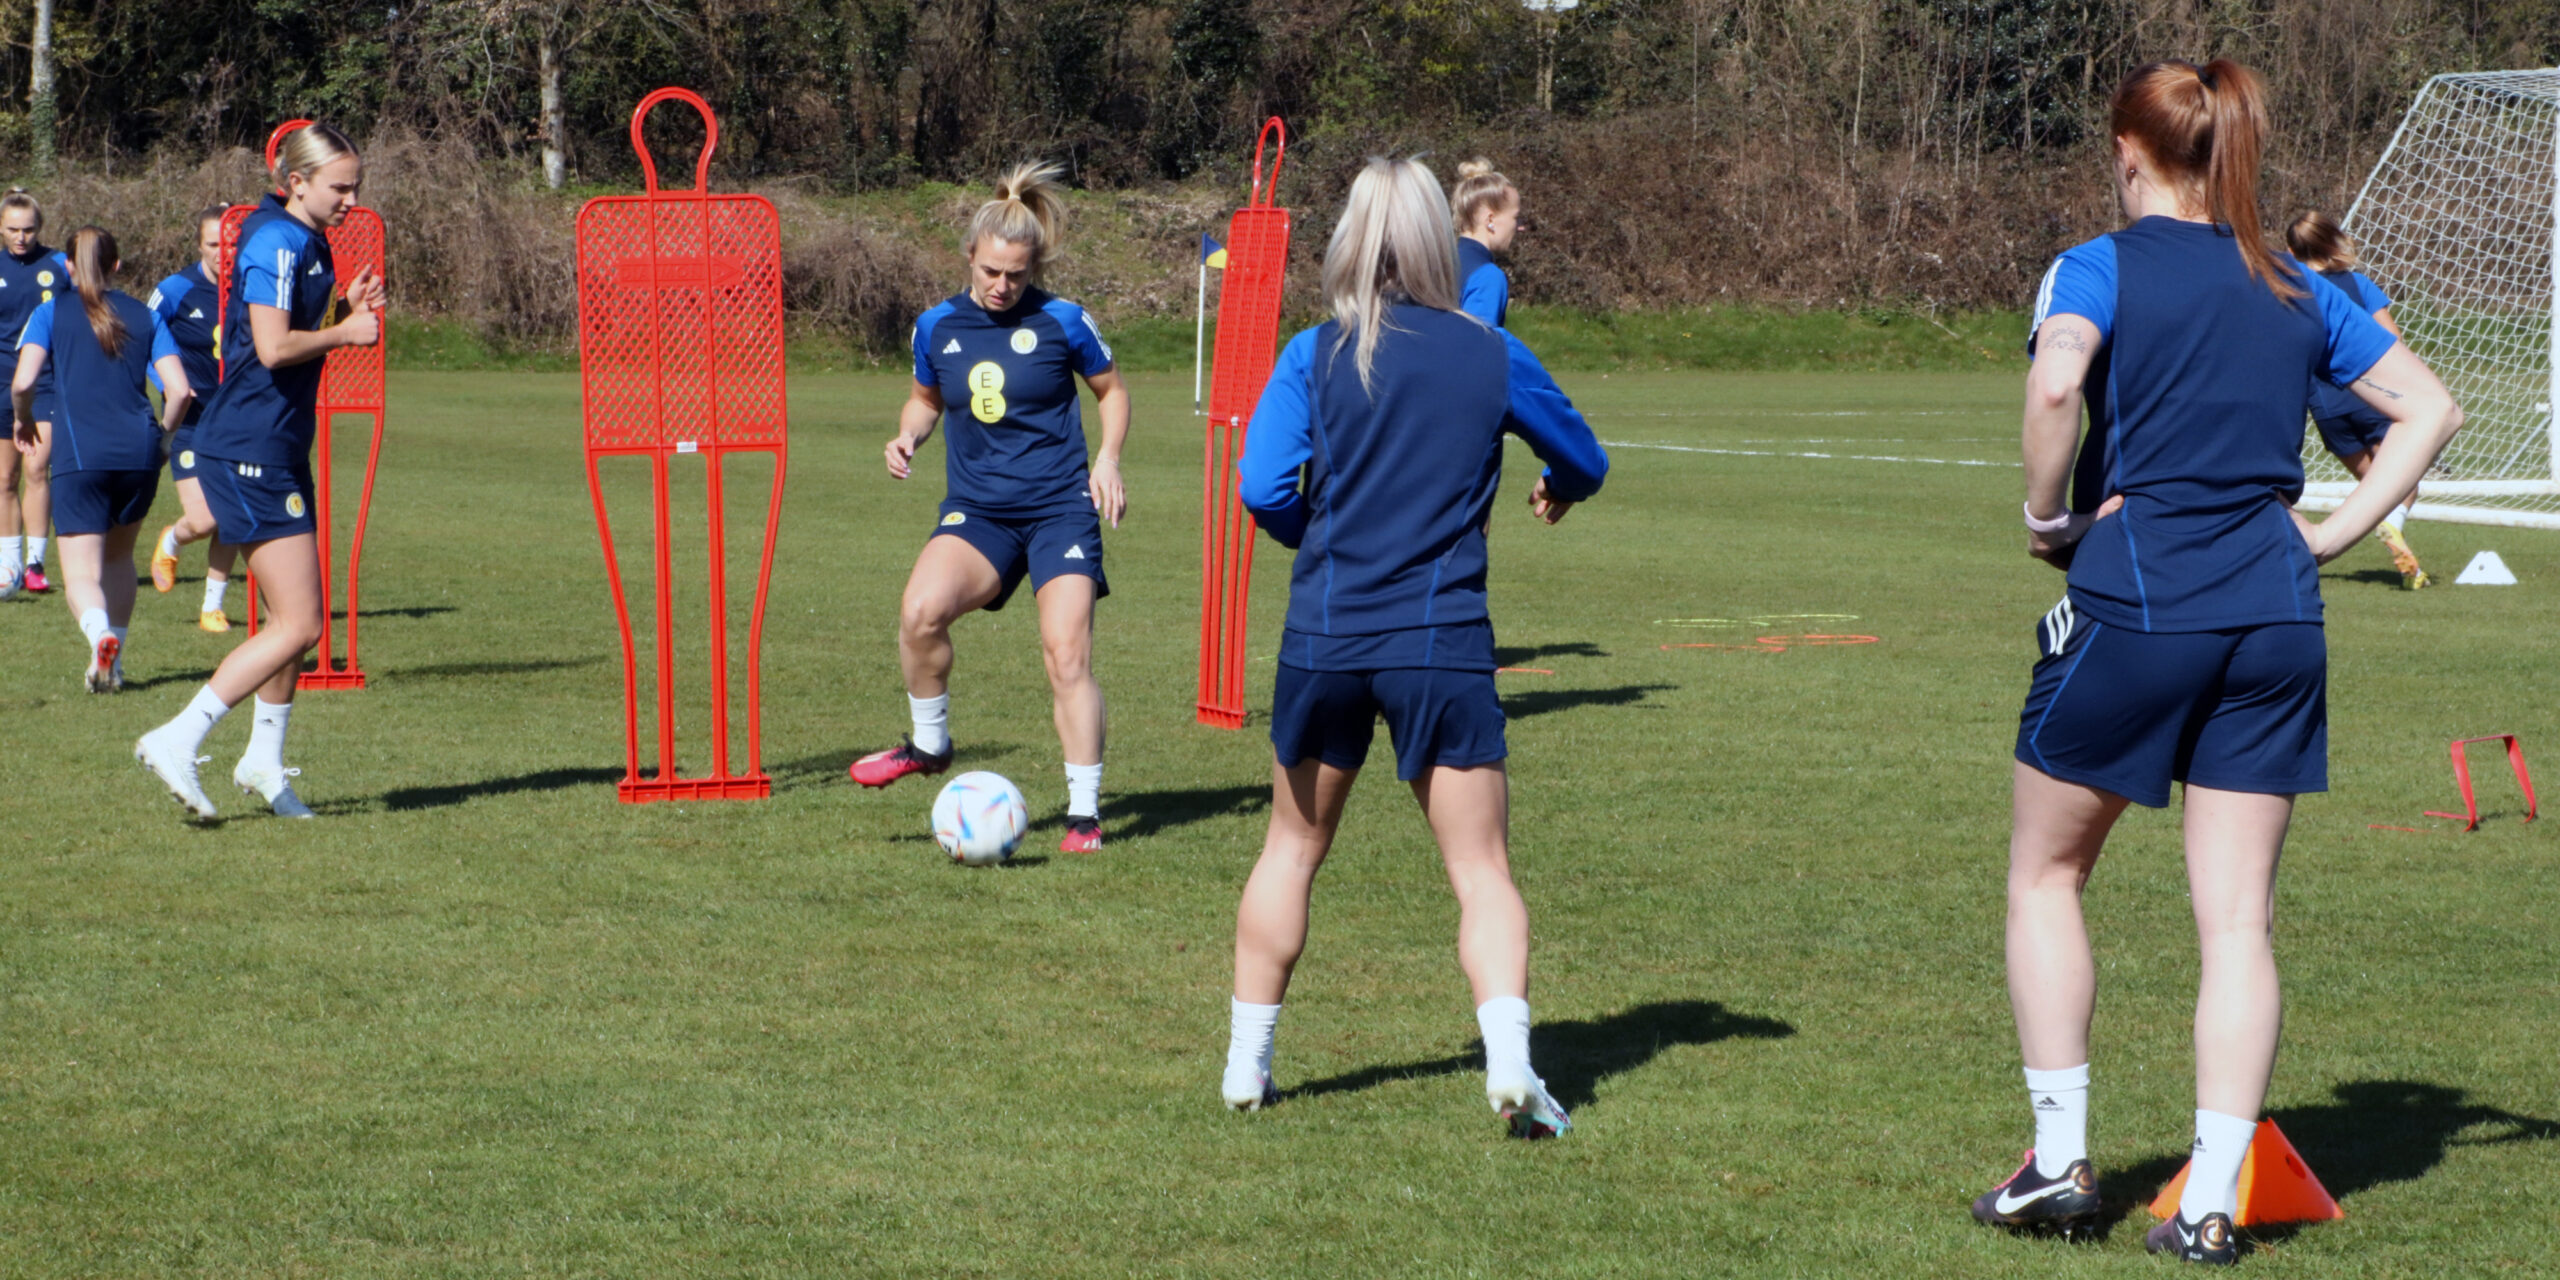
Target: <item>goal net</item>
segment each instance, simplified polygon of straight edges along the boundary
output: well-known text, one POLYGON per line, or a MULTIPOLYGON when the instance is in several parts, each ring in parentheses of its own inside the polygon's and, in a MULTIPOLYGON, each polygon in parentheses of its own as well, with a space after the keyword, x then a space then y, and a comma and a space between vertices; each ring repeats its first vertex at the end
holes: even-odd
MULTIPOLYGON (((2560 344, 2560 306, 2555 306, 2555 275, 2560 269, 2560 69, 2436 75, 2422 89, 2351 209, 2346 226, 2358 242, 2362 271, 2384 286, 2408 345, 2436 371, 2465 410, 2466 424, 2421 487, 2418 518, 2560 528, 2560 432, 2555 432, 2554 406, 2560 395, 2554 344, 2560 344)), ((2322 448, 2316 433, 2306 433, 2307 507, 2333 509, 2353 485, 2350 476, 2322 448)))

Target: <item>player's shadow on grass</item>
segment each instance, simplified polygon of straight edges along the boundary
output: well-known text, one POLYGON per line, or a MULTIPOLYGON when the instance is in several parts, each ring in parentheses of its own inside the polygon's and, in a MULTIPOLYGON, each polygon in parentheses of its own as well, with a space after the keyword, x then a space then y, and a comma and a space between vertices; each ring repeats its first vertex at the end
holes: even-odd
POLYGON ((1602 658, 1610 656, 1608 652, 1589 642, 1561 642, 1524 647, 1496 647, 1494 657, 1497 666, 1515 666, 1536 660, 1557 657, 1579 657, 1602 658))
POLYGON ((207 668, 187 671, 168 672, 143 679, 128 678, 121 687, 128 692, 145 690, 172 683, 199 684, 209 680, 215 669, 207 668))
MULTIPOLYGON (((443 614, 458 612, 458 606, 409 606, 380 608, 368 607, 362 609, 362 615, 365 619, 388 618, 392 617, 414 619, 443 614)), ((332 619, 343 619, 347 616, 343 609, 332 610, 332 619)))
POLYGON ((2323 573, 2319 576, 2326 582, 2345 584, 2384 586, 2394 590, 2402 589, 2403 583, 2401 575, 2394 570, 2380 569, 2364 569, 2351 572, 2323 573))
MULTIPOLYGON (((1593 1102, 1600 1082, 1642 1067, 1670 1046, 1710 1044, 1733 1038, 1782 1039, 1796 1034, 1794 1026, 1782 1020, 1732 1012, 1713 1001, 1683 1000, 1646 1003, 1600 1019, 1540 1022, 1532 1028, 1531 1059, 1555 1099, 1569 1111, 1593 1102)), ((1437 1059, 1371 1067, 1303 1083, 1283 1093, 1287 1099, 1365 1090, 1395 1080, 1483 1071, 1482 1041, 1478 1039, 1464 1052, 1437 1059)))
MULTIPOLYGON (((2335 1102, 2274 1110, 2270 1115, 2332 1197, 2342 1201, 2373 1187, 2421 1178, 2441 1163, 2450 1148, 2560 1140, 2560 1121, 2520 1114, 2468 1101, 2466 1089, 2403 1079, 2348 1082, 2333 1087, 2335 1102)), ((2106 1225, 2111 1228, 2146 1205, 2187 1161, 2186 1153, 2165 1154, 2105 1175, 2106 1225)), ((2264 1242, 2285 1239, 2307 1224, 2247 1228, 2247 1235, 2264 1242)))
POLYGON ((610 786, 624 777, 624 770, 617 767, 575 767, 543 770, 530 773, 448 785, 404 788, 387 791, 380 796, 382 807, 395 812, 445 807, 487 797, 528 792, 554 791, 589 786, 610 786))
POLYGON ((1589 689, 1531 690, 1504 693, 1500 701, 1506 718, 1514 720, 1570 709, 1593 706, 1618 707, 1640 705, 1653 693, 1679 687, 1671 684, 1638 684, 1589 689))
POLYGON ((1161 790, 1115 797, 1105 811, 1115 826, 1107 830, 1107 838, 1121 840, 1142 838, 1173 828, 1218 818, 1249 815, 1268 810, 1272 790, 1268 782, 1227 787, 1161 790))
POLYGON ((387 670, 382 674, 388 678, 404 680, 459 679, 473 677, 536 674, 597 665, 604 660, 600 654, 574 659, 545 659, 514 661, 485 661, 432 664, 387 670))

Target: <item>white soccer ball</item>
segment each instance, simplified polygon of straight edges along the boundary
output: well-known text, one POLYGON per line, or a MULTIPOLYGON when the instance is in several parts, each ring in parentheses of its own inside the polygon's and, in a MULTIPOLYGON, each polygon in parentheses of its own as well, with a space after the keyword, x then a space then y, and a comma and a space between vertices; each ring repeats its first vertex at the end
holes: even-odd
POLYGON ((975 771, 960 775, 944 785, 931 810, 935 839, 954 861, 969 866, 991 866, 1009 859, 1021 843, 1027 828, 1027 803, 1015 784, 993 772, 975 771))

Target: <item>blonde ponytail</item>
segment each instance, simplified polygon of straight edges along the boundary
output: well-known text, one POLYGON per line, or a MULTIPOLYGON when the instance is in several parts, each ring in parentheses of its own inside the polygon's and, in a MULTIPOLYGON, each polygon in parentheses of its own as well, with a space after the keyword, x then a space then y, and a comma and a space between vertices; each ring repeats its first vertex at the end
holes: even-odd
POLYGON ((1343 212, 1331 236, 1322 269, 1322 287, 1342 332, 1336 346, 1356 344, 1355 361, 1364 389, 1373 389, 1374 354, 1390 301, 1405 300, 1440 310, 1458 311, 1456 239, 1441 211, 1443 195, 1434 175, 1417 159, 1394 160, 1373 156, 1354 180, 1343 212))
POLYGON ((68 256, 72 281, 86 313, 86 318, 100 347, 110 359, 119 357, 128 332, 107 299, 107 278, 119 264, 118 246, 109 232, 89 224, 73 232, 68 256))
POLYGON ((1016 166, 999 180, 997 197, 982 204, 973 215, 961 246, 964 254, 971 253, 981 241, 992 239, 1025 246, 1031 253, 1031 276, 1035 282, 1061 248, 1066 215, 1060 166, 1047 162, 1028 162, 1016 166))
POLYGON ((1518 196, 1518 189, 1506 176, 1497 171, 1489 159, 1480 157, 1460 163, 1457 170, 1458 179, 1450 193, 1451 215, 1456 232, 1463 234, 1474 228, 1479 214, 1489 209, 1497 209, 1518 196))

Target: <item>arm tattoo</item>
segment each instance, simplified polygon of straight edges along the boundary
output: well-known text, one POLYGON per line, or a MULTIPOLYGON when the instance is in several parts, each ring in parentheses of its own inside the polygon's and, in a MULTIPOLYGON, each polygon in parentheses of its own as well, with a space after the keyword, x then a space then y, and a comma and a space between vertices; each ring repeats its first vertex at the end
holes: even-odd
POLYGON ((2405 398, 2403 394, 2382 385, 2367 377, 2357 380, 2361 385, 2369 387, 2395 401, 2405 398))
POLYGON ((2045 340, 2055 349, 2076 353, 2086 353, 2089 349, 2089 345, 2084 335, 2074 328, 2064 327, 2059 329, 2045 340))

